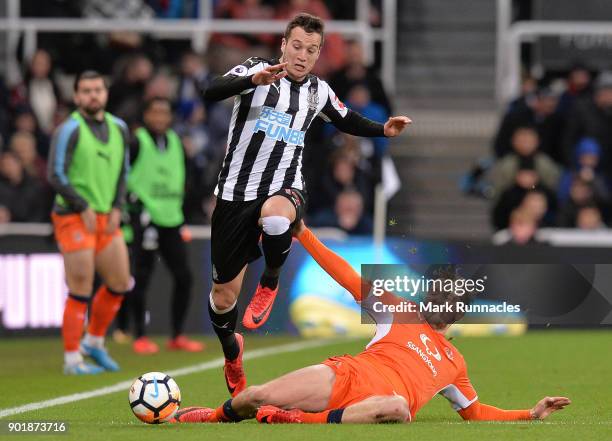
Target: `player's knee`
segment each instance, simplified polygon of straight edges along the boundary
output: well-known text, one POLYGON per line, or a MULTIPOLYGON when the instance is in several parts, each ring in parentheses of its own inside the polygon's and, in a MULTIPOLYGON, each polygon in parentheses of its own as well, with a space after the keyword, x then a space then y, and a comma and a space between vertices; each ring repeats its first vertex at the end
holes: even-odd
POLYGON ((382 402, 379 412, 380 420, 388 422, 405 422, 410 420, 410 411, 406 400, 400 395, 388 397, 382 402))
POLYGON ((212 292, 212 300, 214 304, 214 308, 221 311, 232 307, 236 303, 237 295, 233 290, 226 286, 218 285, 214 285, 212 292))
POLYGON ((69 289, 79 292, 87 292, 92 289, 93 281, 93 276, 92 272, 86 269, 82 268, 73 268, 67 275, 67 280, 69 285, 69 289))
POLYGON ((269 217, 284 217, 289 219, 290 223, 294 221, 296 216, 296 212, 295 208, 291 202, 286 198, 282 196, 274 196, 266 201, 263 205, 261 209, 261 213, 262 223, 264 218, 269 217))
POLYGON ((133 280, 129 274, 125 275, 118 275, 118 276, 106 281, 106 286, 110 289, 115 292, 121 293, 125 293, 132 290, 134 284, 132 280, 133 280))

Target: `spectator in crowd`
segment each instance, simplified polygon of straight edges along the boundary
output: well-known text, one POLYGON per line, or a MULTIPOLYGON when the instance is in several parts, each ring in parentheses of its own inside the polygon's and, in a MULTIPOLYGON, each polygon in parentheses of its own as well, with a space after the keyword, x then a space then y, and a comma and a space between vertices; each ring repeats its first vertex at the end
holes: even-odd
POLYGON ((530 214, 537 224, 538 227, 549 227, 554 225, 555 220, 549 209, 547 193, 541 190, 534 189, 527 192, 518 208, 530 214))
POLYGON ((600 162, 603 168, 607 170, 612 164, 612 71, 603 71, 598 77, 594 85, 594 93, 576 100, 573 111, 568 119, 563 138, 563 144, 568 165, 575 156, 575 149, 579 140, 586 137, 595 139, 599 144, 601 148, 600 162))
POLYGON ((513 184, 500 193, 493 207, 492 222, 495 228, 499 230, 508 227, 509 217, 512 211, 523 203, 526 195, 530 192, 537 191, 542 193, 546 197, 548 211, 554 212, 555 202, 554 193, 551 188, 546 186, 535 168, 535 162, 533 157, 521 157, 518 164, 518 169, 515 174, 513 184))
POLYGON ((601 212, 601 208, 606 206, 601 203, 597 199, 592 183, 581 178, 577 174, 572 181, 569 193, 569 198, 566 202, 562 204, 558 216, 557 224, 559 227, 572 228, 576 227, 578 213, 581 208, 587 206, 596 206, 601 212))
POLYGON ((510 113, 516 111, 523 111, 529 107, 528 103, 533 99, 533 96, 537 90, 538 86, 537 80, 533 76, 527 75, 522 79, 521 86, 521 94, 516 98, 509 103, 507 112, 510 113))
POLYGON ((371 217, 364 210, 364 202, 361 193, 351 188, 339 192, 336 198, 334 205, 332 209, 323 210, 309 218, 309 224, 313 226, 340 228, 349 234, 362 235, 372 234, 373 228, 373 222, 371 217))
POLYGON ((11 138, 9 146, 10 150, 14 153, 20 161, 23 168, 28 177, 39 184, 40 190, 38 205, 39 204, 46 220, 46 214, 50 213, 52 206, 54 193, 47 180, 47 167, 46 160, 40 157, 36 149, 36 139, 30 132, 15 132, 11 138))
POLYGON ((174 92, 171 78, 167 74, 163 73, 158 73, 152 77, 146 84, 143 98, 145 102, 150 100, 156 97, 160 97, 164 98, 169 99, 174 95, 174 92))
POLYGON ((600 172, 599 167, 601 148, 596 140, 592 138, 583 138, 578 144, 576 151, 576 161, 573 169, 565 171, 561 178, 558 191, 558 200, 562 205, 568 201, 573 180, 577 177, 590 184, 594 193, 594 198, 599 204, 608 205, 612 202, 612 198, 607 177, 600 172))
MULTIPOLYGON (((368 179, 360 169, 358 165, 360 154, 356 145, 339 147, 332 155, 330 159, 330 164, 325 173, 319 179, 317 191, 312 192, 310 203, 312 212, 321 211, 332 211, 338 196, 342 192, 349 189, 353 189, 357 191, 362 195, 362 199, 366 198, 370 191, 368 179)), ((369 200, 363 200, 365 210, 370 204, 369 200)))
POLYGON ((14 118, 12 122, 12 132, 27 132, 32 134, 36 139, 36 148, 38 153, 42 158, 46 159, 48 155, 50 139, 49 136, 40 129, 33 111, 27 106, 19 106, 14 113, 14 118))
MULTIPOLYGON (((328 141, 347 151, 352 149, 356 154, 357 166, 367 178, 368 182, 368 190, 362 193, 365 199, 366 205, 366 211, 370 211, 370 203, 373 199, 373 188, 381 181, 381 164, 383 156, 386 154, 389 143, 389 139, 384 137, 374 138, 360 138, 340 132, 331 125, 326 125, 324 132, 334 134, 332 138, 328 141)), ((383 106, 372 101, 369 91, 364 83, 357 83, 348 93, 347 105, 353 110, 372 120, 382 122, 386 121, 389 116, 383 106)))
POLYGON ((547 154, 557 162, 562 163, 565 159, 562 151, 560 134, 563 126, 563 119, 556 111, 558 100, 558 92, 551 87, 540 88, 525 101, 528 106, 507 112, 503 118, 494 140, 494 152, 497 157, 502 157, 511 151, 513 135, 518 127, 531 126, 535 128, 539 136, 539 150, 547 154))
POLYGON ((527 209, 518 208, 513 210, 510 216, 509 226, 508 229, 509 235, 506 243, 518 245, 528 245, 536 242, 535 235, 538 229, 538 221, 527 209))
POLYGON ((13 104, 15 107, 22 106, 27 106, 32 109, 39 127, 45 134, 50 134, 54 128, 54 119, 55 113, 62 100, 58 85, 53 77, 51 56, 45 49, 38 49, 34 54, 29 65, 23 82, 16 87, 13 92, 13 104))
POLYGON ((40 181, 46 181, 46 161, 39 156, 36 149, 36 139, 30 132, 21 131, 13 134, 10 140, 9 147, 19 159, 25 172, 31 177, 40 181))
POLYGON ((522 180, 521 184, 525 189, 529 188, 527 184, 530 181, 532 186, 539 182, 551 190, 556 190, 559 180, 561 171, 558 165, 554 163, 550 157, 538 150, 539 138, 537 131, 532 126, 521 126, 516 128, 511 138, 512 151, 496 162, 490 172, 490 178, 493 184, 494 195, 499 196, 508 188, 515 184, 518 180, 522 180), (520 168, 521 162, 522 161, 533 165, 532 173, 523 172, 517 178, 517 172, 520 168), (531 175, 537 175, 537 179, 534 177, 531 175))
POLYGON ((12 222, 41 222, 45 220, 44 204, 40 203, 41 191, 41 184, 34 179, 28 176, 25 172, 16 154, 11 151, 6 151, 0 155, 0 207, 4 207, 2 218, 8 218, 12 222))
POLYGON ((576 217, 576 223, 575 227, 582 230, 598 230, 605 229, 606 226, 602 219, 602 215, 600 210, 596 205, 592 204, 581 207, 578 211, 576 217))
POLYGON ((589 69, 582 63, 576 63, 571 66, 566 78, 566 89, 559 99, 558 110, 565 118, 569 117, 575 102, 578 99, 588 98, 592 93, 592 75, 589 69))
POLYGON ((351 40, 346 43, 347 50, 346 65, 331 77, 330 84, 339 97, 344 100, 350 100, 349 95, 349 91, 358 85, 365 87, 370 95, 371 101, 383 107, 388 116, 392 111, 390 102, 384 88, 383 84, 373 66, 366 65, 364 50, 362 44, 357 40, 351 40))
POLYGON ((142 54, 136 54, 126 58, 123 68, 120 68, 119 77, 114 81, 109 90, 108 111, 114 114, 125 121, 131 127, 136 126, 140 119, 142 105, 144 98, 146 86, 153 75, 153 66, 149 58, 142 54))
MULTIPOLYGON (((209 71, 201 55, 193 51, 186 51, 181 58, 180 70, 178 78, 178 84, 175 104, 178 122, 190 120, 192 113, 202 102, 199 96, 198 86, 206 88, 209 83, 212 79, 212 75, 209 71)), ((205 103, 207 107, 211 103, 205 103)))
MULTIPOLYGON (((323 45, 322 44, 321 55, 312 71, 312 73, 321 77, 326 77, 344 67, 347 60, 347 52, 346 45, 343 38, 338 34, 326 33, 323 45)), ((331 15, 325 4, 322 0, 289 0, 280 3, 277 8, 276 19, 289 20, 299 13, 308 13, 317 16, 325 21, 332 19, 331 15)))

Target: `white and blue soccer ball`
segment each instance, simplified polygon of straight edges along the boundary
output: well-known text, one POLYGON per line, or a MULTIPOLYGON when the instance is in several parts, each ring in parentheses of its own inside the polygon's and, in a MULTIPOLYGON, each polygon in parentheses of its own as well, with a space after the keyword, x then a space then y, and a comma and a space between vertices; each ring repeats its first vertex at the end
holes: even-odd
POLYGON ((181 395, 180 390, 175 380, 165 373, 157 372, 149 372, 138 377, 131 386, 129 392, 129 400, 130 406, 135 416, 142 421, 149 424, 158 424, 166 422, 172 419, 179 408, 181 400, 181 395))

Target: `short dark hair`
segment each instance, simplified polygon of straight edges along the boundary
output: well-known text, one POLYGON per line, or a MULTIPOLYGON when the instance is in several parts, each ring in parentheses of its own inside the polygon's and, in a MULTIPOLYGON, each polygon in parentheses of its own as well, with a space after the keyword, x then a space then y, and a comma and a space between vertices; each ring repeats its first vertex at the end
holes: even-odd
POLYGON ((105 87, 107 87, 106 82, 103 75, 97 71, 93 70, 87 70, 80 72, 75 78, 73 88, 74 86, 74 91, 77 91, 81 80, 98 79, 98 78, 102 79, 105 87))
MULTIPOLYGON (((443 289, 438 289, 434 283, 432 290, 431 288, 425 295, 424 302, 437 306, 445 305, 447 308, 433 308, 432 312, 423 310, 422 315, 429 324, 434 328, 440 329, 447 325, 450 325, 461 319, 465 314, 462 309, 458 309, 456 305, 459 303, 471 304, 473 300, 473 293, 466 293, 460 296, 451 291, 450 293, 443 289)), ((435 280, 438 279, 443 282, 449 280, 456 281, 459 277, 456 270, 450 265, 446 267, 440 267, 436 265, 428 276, 435 280)))
POLYGON ((318 33, 321 37, 321 47, 323 46, 324 36, 324 24, 321 18, 307 13, 300 13, 293 18, 287 25, 284 36, 285 40, 288 41, 291 33, 294 28, 299 27, 303 28, 306 33, 318 33))
POLYGON ((160 103, 158 102, 164 103, 168 105, 171 111, 172 111, 172 104, 170 99, 164 96, 155 96, 146 100, 143 107, 143 113, 149 110, 155 103, 160 103))

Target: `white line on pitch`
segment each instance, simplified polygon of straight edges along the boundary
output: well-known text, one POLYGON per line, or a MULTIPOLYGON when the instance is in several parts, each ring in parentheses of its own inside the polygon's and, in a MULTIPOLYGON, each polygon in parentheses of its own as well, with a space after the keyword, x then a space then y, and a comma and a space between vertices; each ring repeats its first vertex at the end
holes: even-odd
MULTIPOLYGON (((47 400, 27 404, 11 408, 0 409, 0 418, 70 403, 127 390, 131 385, 134 379, 120 382, 113 385, 85 392, 76 393, 47 400)), ((327 340, 315 340, 303 341, 277 346, 267 347, 244 352, 243 360, 250 360, 277 354, 301 351, 301 350, 330 345, 343 341, 337 339, 327 340)), ((166 373, 173 377, 183 376, 216 368, 223 366, 224 362, 224 358, 219 358, 183 368, 167 371, 166 373)))

